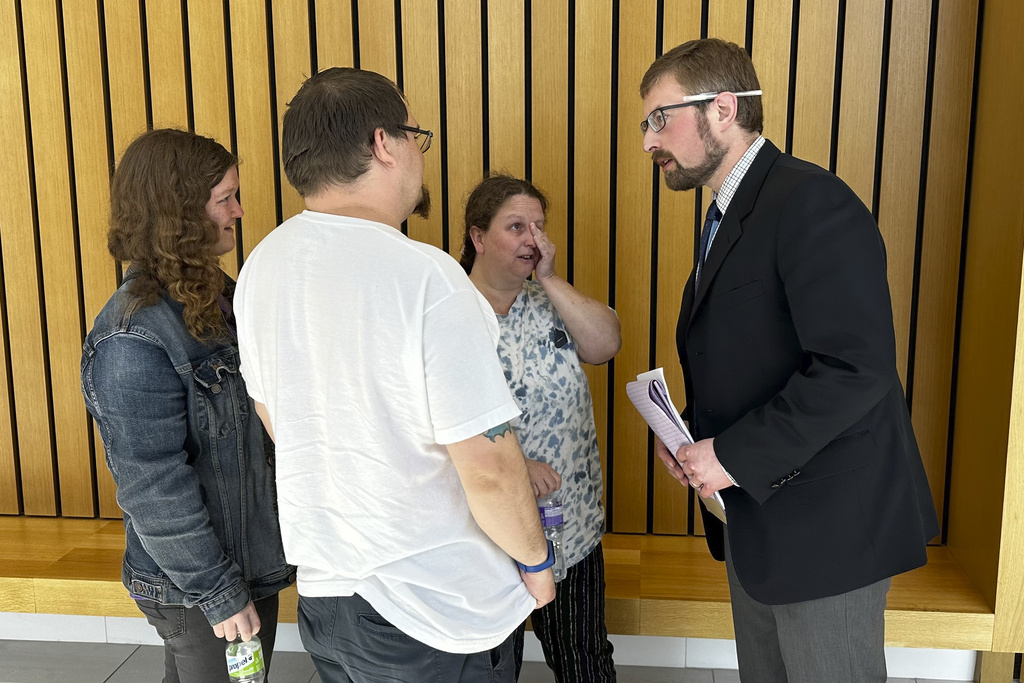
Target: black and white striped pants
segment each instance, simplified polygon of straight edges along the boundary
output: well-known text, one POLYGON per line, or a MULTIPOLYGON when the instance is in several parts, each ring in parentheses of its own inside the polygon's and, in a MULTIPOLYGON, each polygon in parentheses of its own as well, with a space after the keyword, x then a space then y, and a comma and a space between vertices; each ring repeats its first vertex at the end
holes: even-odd
MULTIPOLYGON (((605 591, 603 547, 599 544, 585 558, 568 569, 565 578, 557 586, 556 597, 552 602, 533 612, 531 616, 534 633, 541 642, 547 665, 554 673, 557 683, 615 683, 616 675, 612 657, 613 647, 606 636, 604 595, 605 591)), ((517 679, 520 670, 523 656, 525 623, 515 631, 514 638, 517 679)))

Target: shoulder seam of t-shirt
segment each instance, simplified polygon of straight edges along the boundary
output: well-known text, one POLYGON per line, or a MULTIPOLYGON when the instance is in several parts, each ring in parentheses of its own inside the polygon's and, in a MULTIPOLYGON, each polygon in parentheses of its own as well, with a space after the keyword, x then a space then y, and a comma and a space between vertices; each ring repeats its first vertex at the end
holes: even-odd
POLYGON ((424 309, 424 315, 429 314, 433 309, 449 300, 450 298, 463 291, 472 294, 469 290, 460 290, 453 287, 447 277, 445 277, 442 271, 442 277, 448 286, 450 291, 443 297, 428 307, 424 309))

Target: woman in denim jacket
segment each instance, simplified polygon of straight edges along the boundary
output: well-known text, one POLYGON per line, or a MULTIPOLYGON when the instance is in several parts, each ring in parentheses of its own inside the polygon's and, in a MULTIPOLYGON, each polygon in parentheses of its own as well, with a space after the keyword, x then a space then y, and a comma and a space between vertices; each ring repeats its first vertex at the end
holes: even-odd
POLYGON ((141 135, 127 148, 112 181, 108 247, 115 260, 131 262, 122 284, 102 309, 84 345, 81 382, 87 406, 100 428, 108 465, 118 486, 117 500, 123 510, 126 536, 123 582, 165 642, 165 683, 223 682, 227 676, 223 641, 260 632, 268 668, 277 624, 278 592, 294 581, 293 569, 285 562, 278 524, 272 464, 273 452, 240 376, 231 304, 234 282, 219 269, 219 257, 235 248, 234 224, 239 217, 237 159, 217 142, 182 130, 154 130, 141 135))

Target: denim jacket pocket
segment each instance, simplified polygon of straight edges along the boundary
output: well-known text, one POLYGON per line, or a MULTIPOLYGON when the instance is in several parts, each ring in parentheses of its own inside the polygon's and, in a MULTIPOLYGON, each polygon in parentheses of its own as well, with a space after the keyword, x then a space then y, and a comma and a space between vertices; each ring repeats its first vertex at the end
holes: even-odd
POLYGON ((248 411, 248 402, 238 395, 238 389, 235 385, 241 382, 238 370, 238 357, 232 350, 226 350, 192 364, 192 375, 197 388, 195 394, 200 428, 215 438, 226 438, 237 428, 238 418, 244 418, 248 411))

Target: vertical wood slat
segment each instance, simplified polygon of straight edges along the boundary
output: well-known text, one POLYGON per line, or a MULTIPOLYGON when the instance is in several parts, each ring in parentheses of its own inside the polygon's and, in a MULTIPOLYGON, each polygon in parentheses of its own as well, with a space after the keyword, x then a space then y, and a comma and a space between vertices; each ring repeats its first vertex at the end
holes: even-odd
POLYGON ((888 273, 896 335, 897 368, 905 386, 907 367, 920 181, 922 143, 929 36, 931 5, 930 0, 906 0, 893 4, 882 169, 882 178, 879 196, 878 223, 885 242, 888 259, 888 273))
POLYGON ((350 67, 354 64, 353 45, 353 29, 350 3, 339 3, 332 0, 315 0, 315 20, 317 43, 317 71, 336 66, 350 67))
MULTIPOLYGON (((275 65, 274 73, 276 92, 278 139, 280 146, 283 117, 288 103, 311 72, 311 56, 310 51, 307 0, 278 0, 272 4, 274 44, 273 57, 275 65)), ((283 167, 283 156, 279 150, 280 167, 280 196, 283 221, 304 211, 305 206, 301 196, 288 182, 283 167)))
POLYGON ((457 260, 461 249, 462 221, 465 201, 470 191, 483 176, 482 150, 483 146, 482 111, 481 25, 480 2, 473 0, 444 0, 446 92, 447 100, 447 141, 448 173, 448 211, 449 251, 457 260))
POLYGON ((503 171, 520 178, 526 175, 525 155, 526 145, 525 112, 525 47, 524 34, 525 28, 523 0, 506 0, 488 4, 487 26, 488 52, 488 104, 490 167, 493 171, 503 171))
MULTIPOLYGON (((608 275, 610 264, 610 189, 611 141, 610 104, 606 98, 592 95, 607 92, 612 61, 612 5, 610 0, 589 0, 576 3, 575 32, 575 61, 571 68, 575 70, 574 136, 577 143, 575 151, 575 176, 573 180, 574 232, 573 254, 574 262, 574 286, 586 295, 608 303, 608 275)), ((603 472, 609 474, 608 428, 609 373, 607 367, 585 366, 593 400, 596 425, 603 472)), ((608 530, 615 530, 614 518, 608 522, 608 530)), ((614 506, 614 496, 609 502, 614 506)))
MULTIPOLYGON (((88 0, 63 0, 68 76, 68 88, 74 158, 79 241, 86 329, 90 329, 93 321, 117 285, 115 264, 106 248, 109 211, 109 186, 110 168, 108 156, 103 67, 97 3, 88 0)), ((106 465, 102 441, 98 431, 90 421, 95 457, 93 464, 96 477, 99 515, 106 517, 119 517, 121 513, 116 501, 114 482, 106 465)), ((67 455, 59 450, 58 458, 63 459, 67 455)), ((62 473, 62 490, 66 482, 62 473)))
POLYGON ((425 219, 418 216, 411 216, 408 220, 408 235, 413 239, 443 248, 444 217, 439 199, 442 188, 441 155, 444 142, 441 138, 441 101, 439 69, 438 14, 436 6, 415 0, 403 0, 402 13, 402 28, 404 91, 419 127, 435 132, 432 145, 425 155, 424 180, 433 199, 433 207, 429 218, 425 219))
POLYGON ((169 127, 187 129, 189 124, 187 102, 182 7, 181 0, 146 0, 146 43, 148 50, 149 79, 152 105, 153 128, 169 127))
MULTIPOLYGON (((138 3, 124 2, 106 2, 104 6, 104 23, 108 87, 110 95, 109 110, 112 141, 116 164, 131 141, 147 127, 147 113, 145 79, 143 67, 141 21, 138 3)), ((94 442, 97 447, 97 477, 101 514, 108 517, 119 517, 120 513, 115 500, 116 490, 113 479, 105 465, 100 466, 101 440, 97 438, 94 442)), ((99 434, 94 425, 94 434, 99 434)))
POLYGON ((764 136, 772 141, 780 149, 785 150, 787 123, 789 115, 788 108, 791 54, 789 37, 792 31, 793 0, 756 0, 754 7, 754 22, 751 55, 763 93, 761 97, 764 114, 764 136))
MULTIPOLYGON (((33 369, 42 372, 42 354, 39 321, 38 286, 35 277, 35 244, 30 227, 33 223, 30 173, 18 38, 18 24, 14 3, 0 3, 0 62, 8 66, 0 71, 0 117, 7 136, 0 148, 0 241, 3 263, 3 292, 7 317, 0 317, 0 406, 0 514, 19 514, 19 507, 15 440, 13 431, 16 414, 9 400, 9 387, 20 388, 19 379, 30 382, 33 369), (12 373, 8 376, 8 357, 12 373), (30 367, 18 369, 25 362, 30 367)), ((35 415, 18 416, 16 424, 23 429, 42 426, 35 415)), ((40 409, 46 404, 25 397, 26 409, 40 409)))
MULTIPOLYGON (((50 378, 50 402, 56 450, 40 451, 32 464, 43 485, 24 488, 26 512, 31 508, 46 510, 46 515, 58 512, 51 503, 54 483, 53 460, 58 451, 62 456, 56 463, 64 484, 60 487, 63 512, 70 516, 93 515, 93 501, 87 420, 80 397, 78 367, 81 355, 82 323, 79 313, 80 293, 76 273, 75 235, 71 203, 71 179, 69 173, 68 144, 64 113, 63 72, 58 20, 55 7, 39 7, 24 15, 26 74, 31 95, 29 101, 40 253, 43 277, 45 325, 50 378)), ((27 463, 22 453, 23 472, 27 463)), ((46 381, 34 380, 46 387, 46 381)))
POLYGON ((531 51, 533 55, 531 80, 532 90, 532 181, 550 199, 545 231, 556 247, 556 270, 560 276, 567 277, 568 249, 568 215, 570 200, 568 193, 568 131, 572 123, 569 119, 569 98, 573 96, 568 90, 569 50, 568 0, 548 0, 544 2, 532 2, 532 42, 531 51))
POLYGON ((746 31, 746 15, 747 7, 746 2, 739 0, 721 0, 709 3, 707 38, 720 38, 744 47, 746 31))
POLYGON ((797 50, 797 77, 795 95, 793 154, 825 168, 829 168, 833 106, 838 9, 838 0, 817 0, 800 4, 799 44, 797 50))
MULTIPOLYGON (((228 95, 227 51, 223 5, 198 0, 191 0, 188 6, 188 23, 193 101, 194 129, 196 133, 214 138, 228 149, 232 146, 230 109, 228 95)), ((237 236, 240 232, 236 227, 236 250, 223 256, 221 260, 223 270, 234 279, 238 277, 239 250, 237 236)))
POLYGON ((231 29, 232 64, 245 66, 234 70, 235 119, 238 154, 243 161, 239 168, 241 197, 245 208, 245 215, 241 220, 244 257, 277 225, 272 125, 274 121, 270 106, 270 87, 267 18, 263 3, 231 3, 230 25, 231 29))
POLYGON ((873 0, 847 0, 838 144, 837 149, 836 174, 846 182, 869 208, 873 205, 873 190, 875 170, 879 96, 879 76, 881 68, 884 21, 884 5, 873 0))
POLYGON ((930 140, 943 142, 930 145, 920 275, 912 405, 913 423, 937 510, 942 512, 945 486, 956 306, 964 209, 964 188, 967 175, 967 160, 970 126, 970 107, 964 105, 964 94, 971 92, 979 0, 958 0, 939 4, 930 140))
POLYGON ((119 161, 126 147, 138 135, 146 130, 147 118, 145 79, 143 68, 141 25, 138 2, 107 2, 104 6, 104 23, 107 53, 108 79, 110 94, 110 113, 115 159, 115 163, 119 161))
POLYGON ((377 72, 397 83, 397 66, 394 0, 360 0, 358 18, 359 26, 359 60, 360 68, 377 72))
MULTIPOLYGON (((658 238, 656 349, 656 365, 664 368, 666 380, 678 408, 683 409, 685 401, 685 387, 676 345, 676 330, 683 288, 692 269, 694 249, 694 214, 695 192, 674 192, 665 186, 662 173, 658 170, 659 199, 657 208, 658 238)), ((665 534, 686 534, 690 515, 690 489, 681 485, 659 462, 654 462, 654 487, 653 532, 665 534)), ((663 53, 687 41, 701 37, 701 0, 677 0, 664 5, 663 53)))
POLYGON ((639 152, 637 122, 643 119, 644 108, 635 88, 655 56, 656 37, 648 28, 656 22, 657 5, 653 0, 637 1, 619 4, 618 72, 614 75, 619 84, 617 108, 616 167, 615 301, 621 323, 623 344, 615 362, 616 378, 613 394, 616 408, 613 449, 614 457, 613 495, 615 532, 644 533, 647 529, 648 457, 647 441, 648 427, 625 394, 625 383, 650 368, 650 321, 652 214, 652 176, 650 159, 639 152))

